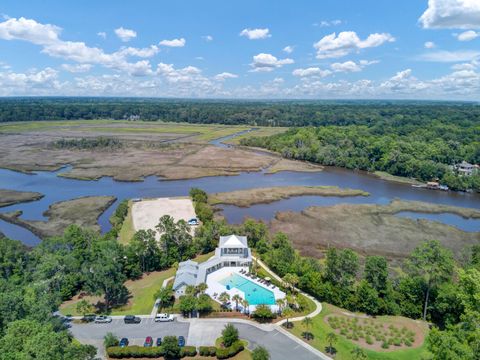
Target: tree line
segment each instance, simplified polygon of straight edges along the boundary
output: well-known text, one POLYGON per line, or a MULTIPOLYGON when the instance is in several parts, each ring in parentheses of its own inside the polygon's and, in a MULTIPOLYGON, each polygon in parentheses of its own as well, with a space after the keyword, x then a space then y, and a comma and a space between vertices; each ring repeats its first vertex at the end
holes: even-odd
POLYGON ((425 181, 439 180, 454 190, 480 189, 480 173, 472 176, 461 176, 454 171, 453 165, 466 161, 475 164, 480 164, 480 129, 478 121, 466 121, 457 122, 446 119, 442 121, 432 118, 421 121, 401 117, 398 121, 388 122, 384 121, 373 125, 351 125, 343 126, 333 125, 317 127, 292 128, 286 132, 268 137, 254 137, 242 139, 241 144, 247 146, 263 147, 276 152, 287 158, 308 161, 324 165, 371 171, 383 171, 393 175, 419 179, 425 181))
POLYGON ((8 98, 0 99, 0 122, 15 121, 113 119, 117 120, 130 119, 152 121, 171 121, 175 122, 237 124, 264 126, 285 126, 360 125, 386 124, 411 120, 420 123, 434 119, 447 122, 458 123, 473 121, 478 122, 480 118, 480 106, 474 103, 467 103, 396 101, 240 101, 218 100, 198 100, 131 98, 116 98, 34 97, 32 98, 8 98))

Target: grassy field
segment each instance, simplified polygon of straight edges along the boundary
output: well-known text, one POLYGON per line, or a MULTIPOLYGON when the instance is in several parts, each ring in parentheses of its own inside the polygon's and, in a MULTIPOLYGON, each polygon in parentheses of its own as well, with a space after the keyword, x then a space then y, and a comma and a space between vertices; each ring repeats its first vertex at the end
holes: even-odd
POLYGON ((133 226, 132 209, 132 202, 131 199, 128 203, 128 212, 126 217, 119 232, 118 240, 121 244, 125 245, 129 243, 133 237, 135 233, 134 224, 133 226))
POLYGON ((334 186, 280 186, 278 187, 258 188, 213 194, 209 195, 209 201, 211 205, 223 204, 234 205, 240 207, 249 207, 256 204, 265 204, 297 196, 305 196, 309 195, 342 197, 351 196, 369 196, 369 193, 361 190, 348 189, 344 189, 334 186))
MULTIPOLYGON (((323 303, 323 308, 321 313, 317 316, 313 318, 313 326, 308 330, 314 334, 314 340, 309 341, 308 343, 324 353, 328 343, 326 339, 326 335, 331 332, 335 332, 324 319, 329 315, 343 311, 328 304, 323 303)), ((423 344, 416 348, 401 350, 374 351, 365 349, 368 359, 377 360, 405 360, 420 359, 422 354, 426 352, 426 346, 423 344)), ((337 335, 337 341, 334 345, 337 351, 335 358, 337 360, 348 360, 353 359, 351 352, 356 345, 341 335, 337 335)), ((405 321, 405 318, 395 317, 378 317, 373 321, 382 323, 387 320, 393 323, 401 323, 405 321)), ((295 327, 290 331, 295 335, 301 338, 301 333, 307 329, 299 322, 295 322, 295 327)), ((425 325, 425 332, 427 328, 425 325)), ((412 322, 413 320, 408 320, 412 322)))
POLYGON ((35 220, 25 220, 18 217, 21 213, 17 212, 8 214, 0 214, 0 216, 3 220, 11 222, 28 229, 38 236, 43 239, 54 236, 60 236, 69 225, 74 224, 83 227, 87 227, 99 231, 98 218, 105 210, 109 208, 116 199, 111 196, 90 196, 54 203, 50 205, 48 210, 44 214, 48 219, 47 221, 35 220))
POLYGON ((244 139, 252 137, 264 137, 282 133, 288 130, 288 128, 282 127, 258 127, 258 130, 250 132, 247 133, 226 141, 226 143, 235 145, 239 144, 242 139, 244 139))
POLYGON ((35 201, 40 199, 45 195, 35 192, 27 192, 11 190, 4 189, 0 189, 0 207, 8 206, 19 203, 26 202, 35 201))
POLYGON ((234 134, 234 133, 250 129, 248 126, 213 125, 193 124, 184 123, 156 122, 109 120, 102 120, 97 120, 48 121, 30 122, 17 122, 0 124, 0 133, 11 133, 35 131, 50 131, 54 130, 71 131, 76 131, 78 130, 96 133, 127 134, 165 134, 188 135, 195 136, 195 140, 207 142, 214 139, 234 134))
POLYGON ((400 183, 416 185, 423 184, 423 183, 417 180, 410 178, 392 175, 388 173, 380 171, 376 171, 375 170, 374 175, 384 180, 396 182, 400 183))

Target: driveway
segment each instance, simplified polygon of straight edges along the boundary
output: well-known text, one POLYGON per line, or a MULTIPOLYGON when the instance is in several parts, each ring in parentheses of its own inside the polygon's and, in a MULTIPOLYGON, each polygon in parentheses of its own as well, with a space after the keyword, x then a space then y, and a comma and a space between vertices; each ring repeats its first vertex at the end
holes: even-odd
MULTIPOLYGON (((103 338, 109 331, 120 338, 127 337, 132 345, 142 345, 146 336, 159 337, 164 337, 168 335, 183 335, 186 339, 187 345, 213 345, 227 321, 219 319, 218 321, 195 319, 192 323, 175 321, 167 323, 155 323, 152 318, 142 318, 142 322, 138 324, 124 324, 123 319, 115 319, 109 324, 78 324, 72 323, 70 329, 73 335, 82 343, 96 345, 99 349, 99 356, 104 357, 103 344, 103 338)), ((233 325, 239 329, 240 338, 248 340, 250 350, 260 345, 267 348, 273 360, 287 360, 295 359, 310 360, 321 358, 278 330, 263 330, 253 325, 245 323, 236 323, 233 325)))

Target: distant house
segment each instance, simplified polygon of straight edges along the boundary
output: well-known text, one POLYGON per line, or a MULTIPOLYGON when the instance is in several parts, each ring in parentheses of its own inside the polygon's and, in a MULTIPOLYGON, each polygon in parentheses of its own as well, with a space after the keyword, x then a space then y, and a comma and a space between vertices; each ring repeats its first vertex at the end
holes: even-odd
POLYGON ((460 164, 454 165, 454 168, 457 173, 462 176, 470 176, 474 174, 474 173, 478 171, 478 166, 471 164, 465 161, 462 161, 460 164))
POLYGON ((221 236, 220 241, 214 256, 205 262, 200 264, 194 261, 190 260, 180 263, 178 268, 173 286, 173 289, 177 297, 184 295, 187 285, 196 286, 202 283, 206 282, 207 275, 223 267, 244 267, 248 268, 252 263, 251 250, 249 249, 246 236, 229 235, 231 236, 221 236))

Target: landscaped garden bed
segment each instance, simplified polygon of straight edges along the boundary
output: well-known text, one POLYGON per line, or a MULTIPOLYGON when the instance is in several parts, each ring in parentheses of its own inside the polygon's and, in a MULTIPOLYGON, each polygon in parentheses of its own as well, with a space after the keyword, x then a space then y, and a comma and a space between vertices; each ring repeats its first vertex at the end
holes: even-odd
POLYGON ((361 346, 361 347, 378 351, 385 350, 394 350, 420 346, 424 341, 423 333, 419 330, 417 325, 411 321, 401 321, 401 318, 396 318, 396 320, 391 322, 382 318, 378 319, 362 317, 358 317, 354 315, 329 315, 324 319, 337 334, 361 346))
POLYGON ((353 358, 352 350, 357 347, 363 348, 369 359, 382 360, 403 360, 420 359, 425 350, 424 342, 429 328, 426 323, 398 316, 380 316, 375 318, 362 314, 354 314, 329 304, 322 303, 322 313, 312 318, 312 324, 307 324, 301 321, 294 322, 295 326, 289 331, 322 352, 327 353, 331 344, 334 354, 327 354, 338 360, 348 360, 353 358), (307 340, 303 335, 310 332, 314 338, 307 340), (388 344, 388 348, 382 348, 383 341, 382 336, 388 344), (405 341, 411 341, 411 346, 406 346, 405 341), (367 343, 367 335, 369 340, 372 344, 367 343), (401 342, 400 346, 395 344, 395 340, 397 344, 401 342))

